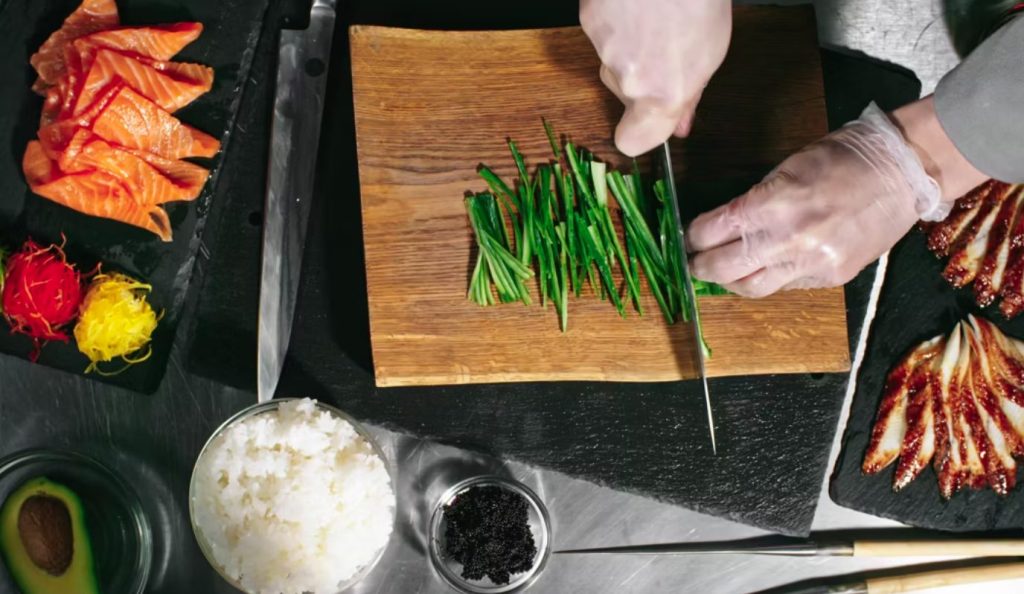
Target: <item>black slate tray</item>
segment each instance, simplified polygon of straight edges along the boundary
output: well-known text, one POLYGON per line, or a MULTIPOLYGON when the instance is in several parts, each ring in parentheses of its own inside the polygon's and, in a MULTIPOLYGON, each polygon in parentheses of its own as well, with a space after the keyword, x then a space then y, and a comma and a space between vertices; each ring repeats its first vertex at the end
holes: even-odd
MULTIPOLYGON (((318 165, 317 196, 308 236, 292 344, 278 395, 311 395, 337 405, 361 419, 433 439, 559 470, 594 482, 672 502, 715 515, 793 535, 805 535, 810 528, 846 383, 846 375, 800 375, 712 380, 719 434, 719 456, 710 454, 701 391, 695 382, 666 384, 560 383, 389 389, 374 388, 370 353, 346 27, 353 23, 430 28, 508 28, 575 24, 577 4, 528 1, 487 6, 465 2, 350 2, 341 7, 318 165)), ((231 259, 200 259, 203 277, 194 325, 189 328, 189 370, 246 389, 254 388, 261 214, 271 93, 269 74, 258 82, 240 121, 249 140, 231 155, 222 182, 231 194, 214 206, 224 211, 203 237, 214 254, 232 253, 231 259)), ((889 108, 916 97, 920 87, 912 77, 831 52, 823 52, 831 125, 836 126, 856 116, 873 97, 889 108)), ((847 293, 850 338, 859 332, 873 271, 868 270, 849 286, 847 293)), ((707 200, 724 198, 730 187, 703 187, 707 200)), ((273 65, 274 55, 257 56, 254 72, 262 72, 263 59, 273 65)))
MULTIPOLYGON (((935 473, 929 465, 914 482, 899 493, 893 493, 891 486, 895 464, 875 475, 865 477, 860 471, 886 376, 892 366, 913 346, 938 334, 948 334, 956 323, 971 313, 981 315, 1014 337, 1024 336, 1024 317, 1006 322, 995 308, 979 311, 970 289, 953 290, 941 276, 944 263, 927 251, 925 234, 914 231, 892 250, 878 308, 878 313, 872 324, 864 360, 857 381, 857 387, 844 437, 844 445, 831 480, 830 495, 840 505, 920 527, 952 531, 981 531, 1012 528, 1019 529, 1024 523, 1024 487, 1019 483, 1004 499, 988 489, 978 492, 965 489, 946 502, 940 497, 935 473)), ((1024 478, 1024 471, 1018 471, 1018 482, 1024 478)))
MULTIPOLYGON (((102 262, 105 270, 121 271, 152 284, 151 303, 165 314, 153 338, 152 358, 117 375, 91 377, 142 392, 152 392, 160 383, 182 311, 200 236, 218 182, 221 157, 203 163, 212 168, 211 179, 196 202, 166 205, 173 226, 174 242, 164 243, 148 232, 115 222, 83 215, 31 194, 21 172, 21 159, 28 141, 35 137, 43 99, 29 90, 36 75, 28 63, 29 57, 78 5, 78 0, 11 0, 0 4, 0 78, 5 86, 0 98, 0 162, 0 244, 12 250, 29 236, 44 245, 51 242, 60 243, 62 233, 67 237, 66 253, 85 272, 102 262)), ((118 0, 121 22, 126 25, 194 21, 203 22, 205 32, 174 59, 206 64, 216 69, 213 90, 177 114, 180 119, 221 139, 223 150, 229 145, 230 135, 269 0, 118 0)), ((74 373, 82 373, 89 362, 72 343, 52 342, 43 349, 39 363, 74 373)), ((6 323, 0 320, 0 352, 25 357, 33 349, 29 338, 9 334, 6 323)))

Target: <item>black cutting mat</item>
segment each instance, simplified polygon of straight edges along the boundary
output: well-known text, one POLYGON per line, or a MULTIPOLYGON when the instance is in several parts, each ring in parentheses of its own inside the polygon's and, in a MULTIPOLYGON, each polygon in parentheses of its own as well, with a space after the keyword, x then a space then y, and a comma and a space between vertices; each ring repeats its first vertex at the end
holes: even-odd
MULTIPOLYGON (((946 502, 940 497, 935 473, 930 466, 901 493, 893 493, 891 486, 895 464, 873 476, 863 476, 860 470, 887 372, 908 350, 922 341, 940 334, 948 334, 956 323, 971 313, 979 314, 997 324, 1004 332, 1016 337, 1024 337, 1024 316, 1007 323, 995 308, 979 311, 970 288, 954 291, 941 276, 944 262, 927 251, 925 234, 915 231, 893 249, 858 380, 857 387, 845 433, 843 448, 831 480, 830 495, 840 505, 920 527, 953 531, 978 531, 1019 528, 1024 524, 1024 488, 1020 483, 1003 499, 989 489, 977 492, 965 489, 946 502)), ((1019 471, 1018 482, 1024 478, 1024 471, 1019 471)))
MULTIPOLYGON (((83 215, 32 194, 24 181, 20 162, 27 142, 35 137, 43 99, 29 89, 36 77, 28 58, 79 4, 78 0, 11 0, 0 6, 0 78, 5 84, 0 99, 0 169, 0 244, 12 250, 28 236, 44 245, 67 237, 66 253, 85 272, 103 261, 105 270, 124 272, 153 285, 151 303, 165 313, 153 338, 152 358, 116 376, 91 376, 103 381, 144 392, 153 392, 161 381, 185 300, 199 238, 219 176, 221 157, 202 163, 212 169, 210 181, 196 202, 166 205, 173 226, 174 242, 164 243, 146 231, 116 222, 83 215)), ((205 32, 174 59, 205 64, 215 68, 213 90, 176 114, 182 120, 220 139, 225 150, 237 112, 268 0, 118 0, 122 25, 136 25, 191 21, 203 22, 205 32)), ((74 373, 82 373, 89 362, 72 343, 53 342, 44 347, 39 363, 74 373)), ((33 349, 30 339, 8 333, 6 323, 0 320, 0 352, 24 357, 33 349)))
MULTIPOLYGON (((800 535, 809 532, 846 384, 846 375, 800 375, 712 380, 719 439, 719 456, 711 456, 699 384, 536 383, 425 388, 375 389, 372 377, 346 34, 344 27, 356 23, 433 28, 503 28, 566 25, 575 23, 577 4, 530 1, 496 5, 482 12, 476 2, 436 2, 427 7, 415 2, 351 2, 342 7, 330 72, 331 82, 320 150, 317 198, 311 220, 292 344, 278 394, 317 396, 363 419, 429 438, 551 468, 601 484, 638 493, 787 534, 800 535)), ((248 141, 231 156, 223 175, 231 194, 216 206, 224 210, 204 238, 217 258, 199 261, 204 277, 189 346, 190 371, 247 389, 254 388, 260 233, 268 116, 272 97, 268 74, 259 82, 238 123, 248 141)), ((917 97, 920 85, 911 77, 827 51, 823 57, 832 126, 856 117, 869 99, 878 98, 887 108, 917 97)), ((871 281, 870 270, 851 284, 847 293, 850 337, 858 334, 871 281)), ((699 188, 707 200, 720 200, 739 190, 726 184, 699 188)), ((259 73, 274 60, 273 48, 261 47, 253 71, 259 73)))

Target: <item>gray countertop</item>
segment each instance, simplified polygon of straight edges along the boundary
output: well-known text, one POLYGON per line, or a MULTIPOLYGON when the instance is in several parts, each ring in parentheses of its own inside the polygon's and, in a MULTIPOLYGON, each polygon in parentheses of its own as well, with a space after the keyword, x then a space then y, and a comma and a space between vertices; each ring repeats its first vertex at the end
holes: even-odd
MULTIPOLYGON (((255 396, 192 376, 183 370, 181 353, 175 350, 161 390, 151 396, 140 396, 8 358, 0 359, 0 456, 28 447, 53 446, 87 451, 123 472, 142 493, 157 535, 150 593, 233 593, 207 566, 193 540, 187 517, 187 480, 195 457, 210 432, 232 413, 254 401, 255 396)), ((446 588, 432 572, 424 552, 424 531, 429 507, 441 489, 463 475, 482 470, 508 472, 534 488, 547 504, 553 520, 554 548, 745 538, 763 535, 761 531, 636 496, 618 492, 556 473, 420 440, 374 428, 399 471, 399 519, 396 535, 379 567, 353 592, 382 593, 446 592, 446 588)), ((757 592, 816 577, 852 574, 921 562, 909 559, 706 557, 554 557, 531 592, 675 592, 730 593, 757 592)), ((849 48, 908 68, 917 73, 927 94, 957 59, 947 38, 939 0, 824 0, 816 2, 821 40, 825 46, 849 48)), ((815 531, 901 529, 895 523, 837 507, 823 490, 814 524, 815 531)), ((1024 591, 1024 579, 1012 582, 940 590, 945 592, 982 593, 1024 591)), ((838 436, 832 450, 832 461, 838 452, 838 436)))

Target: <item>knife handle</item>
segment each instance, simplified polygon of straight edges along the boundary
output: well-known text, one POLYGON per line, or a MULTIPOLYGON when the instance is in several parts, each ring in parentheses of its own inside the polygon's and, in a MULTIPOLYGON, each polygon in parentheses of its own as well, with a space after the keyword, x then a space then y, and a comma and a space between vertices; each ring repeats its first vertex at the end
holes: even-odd
POLYGON ((900 541, 862 540, 853 542, 853 557, 939 557, 943 556, 986 557, 1024 556, 1024 539, 953 540, 940 540, 900 541))
POLYGON ((1024 563, 1019 562, 997 565, 939 570, 900 576, 873 578, 866 580, 868 594, 895 594, 956 585, 1024 578, 1024 563))

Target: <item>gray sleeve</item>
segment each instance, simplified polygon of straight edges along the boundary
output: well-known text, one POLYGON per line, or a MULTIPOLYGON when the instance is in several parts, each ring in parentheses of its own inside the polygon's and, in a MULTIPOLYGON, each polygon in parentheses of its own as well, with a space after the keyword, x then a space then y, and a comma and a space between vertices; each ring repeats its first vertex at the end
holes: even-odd
POLYGON ((989 176, 1005 182, 1016 183, 1024 182, 1024 18, 1017 17, 994 33, 971 53, 962 63, 943 77, 935 91, 936 112, 943 128, 959 151, 979 170, 989 176))

